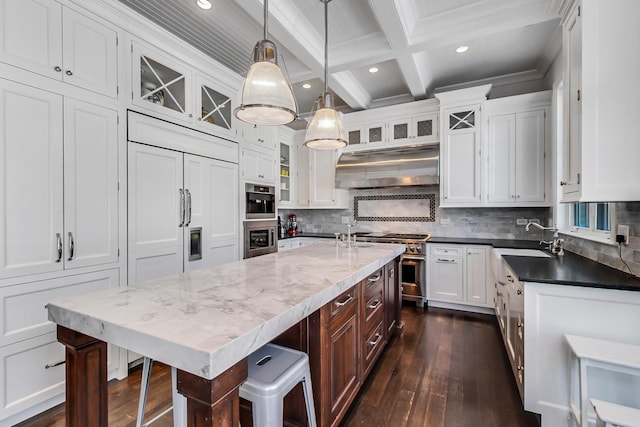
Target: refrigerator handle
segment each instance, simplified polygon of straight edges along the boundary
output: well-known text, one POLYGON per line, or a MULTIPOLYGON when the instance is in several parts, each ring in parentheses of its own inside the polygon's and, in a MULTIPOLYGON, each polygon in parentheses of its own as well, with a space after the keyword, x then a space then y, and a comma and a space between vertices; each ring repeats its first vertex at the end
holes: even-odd
POLYGON ((191 213, 192 209, 191 204, 191 200, 192 200, 190 191, 187 189, 185 189, 186 199, 186 209, 185 218, 186 224, 185 222, 185 227, 190 225, 192 217, 191 213))
POLYGON ((179 211, 180 217, 179 222, 180 220, 178 227, 183 227, 184 223, 184 218, 185 210, 184 212, 185 206, 185 199, 183 190, 181 188, 178 190, 179 194, 179 211))

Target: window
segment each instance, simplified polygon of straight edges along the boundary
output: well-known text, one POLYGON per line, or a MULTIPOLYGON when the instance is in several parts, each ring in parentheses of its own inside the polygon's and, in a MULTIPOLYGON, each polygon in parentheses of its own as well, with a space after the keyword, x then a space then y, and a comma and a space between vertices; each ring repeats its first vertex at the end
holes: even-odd
POLYGON ((611 219, 613 212, 613 205, 606 203, 582 203, 575 203, 571 205, 570 224, 571 232, 577 233, 586 237, 585 235, 590 235, 600 239, 611 239, 611 219))

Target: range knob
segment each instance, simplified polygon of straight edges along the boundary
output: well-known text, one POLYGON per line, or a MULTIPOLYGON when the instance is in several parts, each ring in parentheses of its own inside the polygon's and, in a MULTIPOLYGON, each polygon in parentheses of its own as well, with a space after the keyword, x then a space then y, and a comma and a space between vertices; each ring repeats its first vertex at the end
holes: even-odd
POLYGON ((419 245, 417 246, 416 247, 416 251, 418 252, 422 252, 422 247, 423 246, 419 245))
POLYGON ((410 252, 414 252, 415 251, 415 247, 412 245, 407 245, 408 248, 410 252))

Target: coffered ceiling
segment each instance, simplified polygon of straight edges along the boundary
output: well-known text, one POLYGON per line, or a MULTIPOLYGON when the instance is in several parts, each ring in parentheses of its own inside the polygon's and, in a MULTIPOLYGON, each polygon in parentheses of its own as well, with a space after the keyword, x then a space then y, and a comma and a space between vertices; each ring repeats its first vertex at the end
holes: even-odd
MULTIPOLYGON (((427 98, 436 92, 478 84, 492 83, 496 86, 543 79, 561 47, 561 35, 558 17, 552 12, 554 0, 332 0, 329 4, 329 88, 336 94, 339 108, 344 112, 366 109, 427 98), (463 44, 469 47, 467 53, 457 54, 455 49, 463 44), (368 72, 373 65, 380 70, 374 74, 368 72)), ((123 3, 199 49, 240 75, 245 75, 249 65, 253 46, 262 36, 263 0, 210 0, 213 8, 205 11, 196 6, 196 0, 119 0, 123 3)), ((313 103, 323 91, 324 25, 323 4, 321 0, 269 0, 269 38, 277 43, 282 64, 288 71, 302 116, 311 110, 313 103), (310 83, 311 89, 301 88, 304 83, 310 83)))

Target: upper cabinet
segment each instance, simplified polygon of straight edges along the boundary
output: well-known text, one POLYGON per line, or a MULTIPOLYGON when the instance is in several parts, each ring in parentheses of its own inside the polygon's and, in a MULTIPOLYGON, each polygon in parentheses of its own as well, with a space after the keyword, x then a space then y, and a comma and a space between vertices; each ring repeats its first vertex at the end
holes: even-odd
POLYGON ((153 111, 158 114, 182 121, 188 124, 193 122, 192 89, 192 73, 185 65, 177 62, 158 51, 134 41, 132 47, 132 92, 132 101, 134 105, 153 111))
POLYGON ((278 170, 279 174, 279 186, 278 190, 280 207, 291 206, 295 203, 295 180, 296 166, 295 162, 296 156, 296 148, 293 136, 293 130, 285 129, 279 129, 278 133, 279 147, 279 158, 278 162, 279 166, 278 170))
POLYGON ((233 115, 231 97, 221 92, 219 88, 214 83, 203 77, 198 75, 197 79, 196 102, 197 128, 204 131, 208 131, 230 137, 235 137, 235 128, 233 125, 234 116, 233 115))
POLYGON ((115 30, 104 25, 54 1, 36 0, 0 0, 0 18, 1 22, 0 41, 0 61, 113 98, 118 96, 117 34, 115 30))
POLYGON ((367 110, 348 114, 344 116, 343 122, 347 131, 349 144, 343 151, 352 151, 378 149, 397 147, 408 147, 419 144, 437 143, 439 141, 438 104, 436 100, 427 100, 367 110))
POLYGON ((604 2, 596 0, 573 1, 563 16, 565 68, 564 93, 564 150, 563 169, 560 178, 564 202, 582 201, 587 202, 628 201, 640 200, 640 169, 637 164, 640 154, 635 121, 624 119, 640 115, 640 106, 633 94, 640 93, 640 80, 630 76, 636 76, 640 67, 640 56, 629 51, 625 40, 640 40, 640 27, 636 22, 640 12, 640 2, 633 0, 620 0, 613 2, 604 2))
POLYGON ((275 126, 260 126, 240 121, 237 122, 240 123, 239 129, 241 133, 241 142, 244 144, 252 144, 253 148, 257 148, 272 151, 276 151, 277 137, 276 138, 277 131, 275 126))

